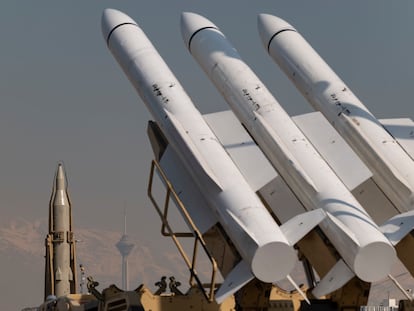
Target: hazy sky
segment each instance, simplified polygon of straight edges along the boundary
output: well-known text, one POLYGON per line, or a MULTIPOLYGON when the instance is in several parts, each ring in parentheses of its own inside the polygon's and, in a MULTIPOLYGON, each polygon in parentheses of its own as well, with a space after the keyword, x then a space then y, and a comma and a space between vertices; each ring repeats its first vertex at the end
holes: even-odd
POLYGON ((264 50, 257 31, 256 20, 258 13, 270 13, 286 19, 304 36, 366 105, 378 118, 393 117, 414 117, 414 104, 411 95, 414 83, 414 1, 333 1, 219 0, 199 1, 192 0, 110 1, 31 1, 5 0, 0 3, 0 33, 1 43, 0 72, 0 144, 1 148, 0 175, 0 225, 6 225, 15 219, 37 220, 46 218, 53 176, 58 161, 63 161, 68 175, 75 227, 121 230, 123 206, 127 204, 129 233, 159 239, 159 221, 146 196, 147 181, 152 152, 146 136, 146 125, 150 115, 108 50, 101 33, 100 21, 103 8, 110 7, 118 9, 135 19, 156 47, 196 104, 203 113, 227 109, 225 103, 184 46, 179 28, 180 12, 191 11, 202 14, 215 23, 236 47, 244 59, 268 87, 286 110, 292 115, 310 111, 310 107, 264 50))

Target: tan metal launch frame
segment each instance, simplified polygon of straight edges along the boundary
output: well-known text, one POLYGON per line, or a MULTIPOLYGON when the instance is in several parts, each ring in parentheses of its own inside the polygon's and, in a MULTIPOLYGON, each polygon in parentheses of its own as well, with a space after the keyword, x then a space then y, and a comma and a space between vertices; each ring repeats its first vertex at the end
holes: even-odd
POLYGON ((194 280, 206 298, 210 302, 214 300, 214 292, 216 284, 217 263, 208 250, 202 235, 193 221, 187 210, 175 191, 161 167, 156 160, 152 160, 151 165, 147 194, 160 217, 162 221, 161 231, 162 235, 171 237, 184 260, 191 273, 189 282, 191 286, 195 285, 194 280), (211 263, 211 281, 209 285, 210 289, 208 293, 206 291, 206 285, 201 282, 195 269, 199 244, 201 245, 207 257, 211 263), (170 225, 168 221, 168 215, 169 203, 172 199, 181 212, 187 223, 193 232, 175 232, 170 225), (154 172, 158 172, 161 179, 166 187, 166 194, 163 209, 160 208, 152 193, 154 177, 154 172), (192 259, 187 255, 178 238, 187 238, 190 237, 194 238, 194 243, 192 259))

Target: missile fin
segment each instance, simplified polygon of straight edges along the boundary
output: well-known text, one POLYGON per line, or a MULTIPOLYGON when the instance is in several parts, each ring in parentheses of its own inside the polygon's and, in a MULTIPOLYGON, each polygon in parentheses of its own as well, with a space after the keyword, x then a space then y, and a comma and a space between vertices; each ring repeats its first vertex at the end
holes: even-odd
POLYGON ((60 267, 59 266, 56 270, 55 275, 55 280, 58 281, 62 280, 62 271, 60 267))
POLYGON ((334 216, 331 213, 327 212, 326 213, 327 217, 325 218, 324 225, 329 226, 333 225, 338 229, 346 234, 351 240, 351 241, 357 245, 359 245, 358 239, 356 238, 354 233, 340 221, 334 216))
POLYGON ((306 211, 302 204, 298 199, 291 189, 287 186, 285 181, 279 175, 266 185, 257 192, 261 199, 265 201, 270 208, 280 221, 282 223, 284 223, 295 216, 303 213, 306 211), (289 206, 289 209, 284 207, 289 206))
POLYGON ((256 192, 272 180, 278 176, 276 172, 262 152, 248 133, 243 127, 232 111, 228 110, 219 112, 202 115, 225 149, 239 169, 253 190, 256 192), (256 163, 256 165, 252 165, 252 163, 256 163))
POLYGON ((365 209, 376 223, 381 223, 395 215, 396 209, 378 186, 372 179, 372 173, 345 141, 344 139, 319 111, 296 116, 292 118, 295 123, 321 156, 328 164, 338 177, 346 186, 365 209))
POLYGON ((221 191, 223 188, 219 181, 217 177, 211 169, 205 159, 200 153, 197 147, 181 124, 176 118, 173 114, 165 110, 167 116, 174 125, 176 129, 180 134, 187 149, 187 152, 191 153, 197 161, 193 161, 195 162, 190 164, 194 166, 199 166, 215 187, 216 186, 221 191))
POLYGON ((280 227, 284 235, 288 241, 290 245, 294 245, 323 220, 326 217, 326 213, 320 208, 309 212, 303 213, 292 218, 280 227))
POLYGON ((244 235, 254 241, 254 243, 258 244, 259 242, 257 239, 257 238, 245 224, 241 221, 240 220, 232 211, 228 210, 225 212, 228 213, 231 217, 235 223, 237 223, 240 228, 242 228, 243 232, 242 234, 246 234, 244 235))
POLYGON ((69 268, 68 275, 68 280, 72 281, 73 279, 73 273, 71 268, 69 268))
POLYGON ((149 120, 147 126, 147 133, 154 155, 155 159, 159 162, 168 145, 168 141, 164 135, 156 122, 149 120))
POLYGON ((292 166, 297 173, 301 175, 304 180, 306 180, 306 184, 309 189, 308 191, 315 194, 319 192, 319 191, 313 182, 304 169, 296 159, 290 150, 276 132, 262 116, 256 112, 254 112, 254 115, 257 120, 259 120, 268 133, 270 133, 272 137, 277 143, 282 153, 288 157, 292 166))
POLYGON ((410 211, 402 214, 399 214, 391 218, 382 225, 380 227, 380 231, 385 235, 392 245, 396 245, 408 234, 414 229, 414 211, 410 211))
MULTIPOLYGON (((209 207, 202 194, 185 168, 181 160, 170 145, 168 145, 160 161, 160 165, 172 186, 189 213, 193 221, 196 225, 201 233, 205 233, 218 221, 209 207)), ((190 229, 192 227, 188 224, 190 229)))
POLYGON ((320 112, 312 112, 293 117, 292 119, 302 132, 332 169, 347 187, 351 191, 363 183, 372 176, 371 172, 356 154, 339 134, 320 112), (348 169, 352 166, 352 170, 348 169))
POLYGON ((399 119, 380 119, 379 121, 387 131, 391 135, 410 157, 414 160, 414 123, 412 119, 406 118, 399 119))
POLYGON ((242 260, 241 262, 237 264, 235 268, 229 273, 224 281, 218 290, 215 295, 215 299, 218 304, 222 303, 227 297, 235 293, 251 280, 254 278, 254 277, 251 271, 250 266, 246 261, 242 260))
POLYGON ((341 258, 333 267, 324 277, 312 291, 312 293, 314 296, 319 298, 328 294, 340 288, 344 285, 355 276, 355 275, 341 258))

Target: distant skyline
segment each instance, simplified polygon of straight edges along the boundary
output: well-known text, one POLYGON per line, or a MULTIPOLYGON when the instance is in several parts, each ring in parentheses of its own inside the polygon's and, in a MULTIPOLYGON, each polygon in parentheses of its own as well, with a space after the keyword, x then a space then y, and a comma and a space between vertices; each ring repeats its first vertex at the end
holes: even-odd
MULTIPOLYGON (((312 110, 299 93, 266 53, 259 38, 256 25, 257 13, 267 13, 277 15, 288 21, 302 34, 373 113, 377 118, 414 117, 414 105, 411 98, 414 80, 414 39, 412 35, 414 3, 410 1, 395 2, 379 0, 332 2, 317 0, 307 2, 301 1, 232 0, 226 1, 175 0, 171 1, 83 1, 77 0, 65 2, 6 0, 0 4, 0 33, 2 40, 0 63, 0 140, 1 144, 0 179, 0 225, 9 226, 11 222, 21 220, 33 222, 46 220, 54 173, 58 161, 64 161, 73 209, 74 228, 86 228, 123 232, 123 206, 128 205, 128 234, 151 242, 153 254, 161 253, 169 241, 161 242, 160 221, 147 198, 146 189, 152 152, 146 134, 146 128, 150 115, 106 47, 100 28, 102 9, 109 7, 121 10, 136 20, 163 57, 201 112, 206 113, 228 109, 226 104, 188 52, 182 40, 179 25, 181 11, 191 11, 204 15, 219 27, 291 116, 312 110)), ((18 301, 21 293, 33 289, 23 287, 23 283, 11 294, 7 303, 18 301)), ((9 262, 5 268, 0 257, 0 267, 14 270, 19 277, 19 267, 9 262)), ((0 300, 0 310, 13 310, 5 303, 0 300)), ((42 298, 32 295, 33 304, 40 303, 42 298)), ((39 287, 43 287, 43 279, 38 279, 39 287)), ((27 271, 24 277, 34 277, 27 271)))

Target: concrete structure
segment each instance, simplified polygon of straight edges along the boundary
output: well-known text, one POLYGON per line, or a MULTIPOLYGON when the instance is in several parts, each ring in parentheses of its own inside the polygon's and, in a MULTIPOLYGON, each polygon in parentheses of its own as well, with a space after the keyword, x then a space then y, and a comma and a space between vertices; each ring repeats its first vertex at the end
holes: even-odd
POLYGON ((122 289, 124 290, 128 290, 129 288, 128 271, 128 257, 134 247, 135 246, 133 242, 131 242, 127 234, 126 225, 126 210, 124 213, 124 232, 120 240, 116 245, 117 248, 121 254, 122 258, 122 289))

